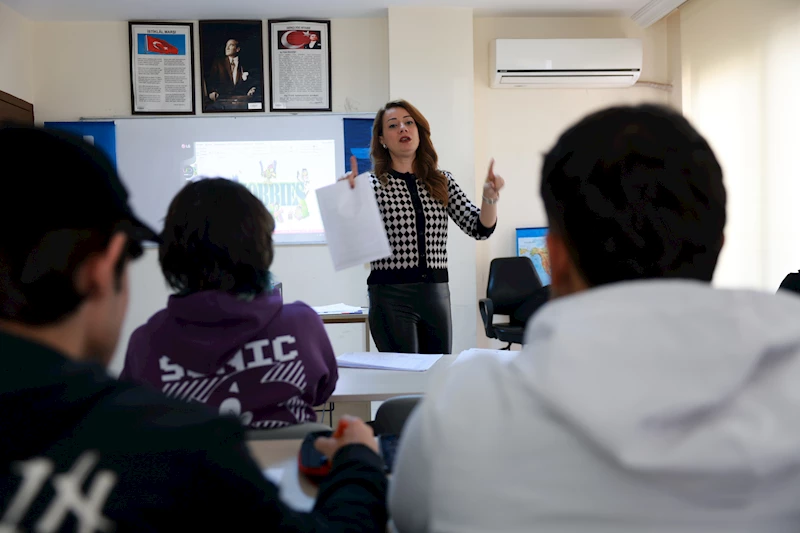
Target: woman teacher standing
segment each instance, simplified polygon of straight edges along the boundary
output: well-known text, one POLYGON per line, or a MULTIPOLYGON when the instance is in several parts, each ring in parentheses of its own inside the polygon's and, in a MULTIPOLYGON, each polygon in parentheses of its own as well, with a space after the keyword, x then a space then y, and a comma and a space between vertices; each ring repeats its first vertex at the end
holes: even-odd
MULTIPOLYGON (((371 263, 371 272, 368 279, 369 299, 369 323, 376 346, 382 352, 429 353, 452 353, 452 329, 447 254, 448 216, 468 235, 479 240, 487 239, 493 232, 497 221, 496 204, 505 181, 494 173, 491 163, 484 187, 481 208, 473 205, 449 172, 438 169, 438 156, 431 142, 429 123, 414 106, 403 100, 389 102, 378 113, 375 119, 371 144, 372 171, 370 178, 392 250, 392 256, 371 263)), ((353 186, 357 172, 355 158, 351 158, 352 172, 346 176, 353 186)))

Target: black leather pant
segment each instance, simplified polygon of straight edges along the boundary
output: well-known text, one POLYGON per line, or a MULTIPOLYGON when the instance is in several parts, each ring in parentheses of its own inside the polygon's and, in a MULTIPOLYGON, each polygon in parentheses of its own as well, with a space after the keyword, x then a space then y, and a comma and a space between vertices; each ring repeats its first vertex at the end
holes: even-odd
POLYGON ((452 350, 452 326, 449 285, 445 283, 413 283, 403 284, 369 285, 369 324, 374 342, 380 352, 443 354, 449 354, 452 350))

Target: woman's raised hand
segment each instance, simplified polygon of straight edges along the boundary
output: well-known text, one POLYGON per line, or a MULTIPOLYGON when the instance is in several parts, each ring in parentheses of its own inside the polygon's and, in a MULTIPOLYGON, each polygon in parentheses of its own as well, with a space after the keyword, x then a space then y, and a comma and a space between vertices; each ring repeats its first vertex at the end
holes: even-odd
POLYGON ((355 188, 355 178, 358 176, 357 159, 355 156, 351 156, 350 161, 351 171, 337 181, 348 180, 350 185, 351 190, 355 188))

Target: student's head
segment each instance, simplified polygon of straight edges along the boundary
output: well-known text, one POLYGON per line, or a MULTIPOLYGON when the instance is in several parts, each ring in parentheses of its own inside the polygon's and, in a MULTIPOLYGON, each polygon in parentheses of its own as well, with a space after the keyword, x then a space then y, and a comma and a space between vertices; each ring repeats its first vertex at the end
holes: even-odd
POLYGON ((447 180, 438 170, 438 157, 431 140, 431 134, 429 122, 416 107, 404 100, 395 100, 388 103, 379 110, 374 121, 371 143, 371 157, 376 176, 382 177, 391 169, 393 164, 402 159, 413 158, 413 168, 416 175, 429 189, 433 197, 446 205, 448 200, 448 189, 447 180))
POLYGON ((589 115, 565 132, 545 157, 542 172, 541 193, 550 224, 548 243, 552 272, 552 294, 562 296, 588 288, 621 281, 660 278, 682 278, 710 282, 723 244, 723 230, 726 220, 726 195, 720 166, 706 140, 678 113, 660 106, 645 105, 636 107, 615 107, 589 115))
POLYGON ((235 39, 231 39, 226 42, 225 49, 225 55, 228 57, 237 57, 240 51, 240 47, 239 42, 235 39))
POLYGON ((170 204, 165 222, 160 249, 160 264, 165 277, 170 286, 182 295, 211 290, 240 295, 257 295, 269 287, 269 270, 273 257, 272 235, 274 228, 274 220, 261 201, 243 185, 223 178, 209 178, 189 183, 177 195, 170 204))
POLYGON ((0 145, 5 155, 0 170, 3 191, 0 195, 0 224, 3 234, 0 244, 0 329, 44 342, 75 358, 107 363, 114 352, 127 307, 127 263, 142 254, 141 241, 157 239, 156 234, 136 218, 128 203, 128 196, 112 164, 105 155, 79 138, 27 126, 0 125, 0 145))

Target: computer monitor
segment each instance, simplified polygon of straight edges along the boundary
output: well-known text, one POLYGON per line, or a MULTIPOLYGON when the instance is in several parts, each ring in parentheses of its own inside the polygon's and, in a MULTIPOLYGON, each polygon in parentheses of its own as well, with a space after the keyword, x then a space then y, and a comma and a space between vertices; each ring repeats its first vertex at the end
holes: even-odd
POLYGON ((516 242, 517 256, 521 256, 528 257, 532 262, 543 286, 551 285, 551 267, 549 259, 549 255, 546 243, 547 227, 534 227, 530 228, 516 228, 516 242))

